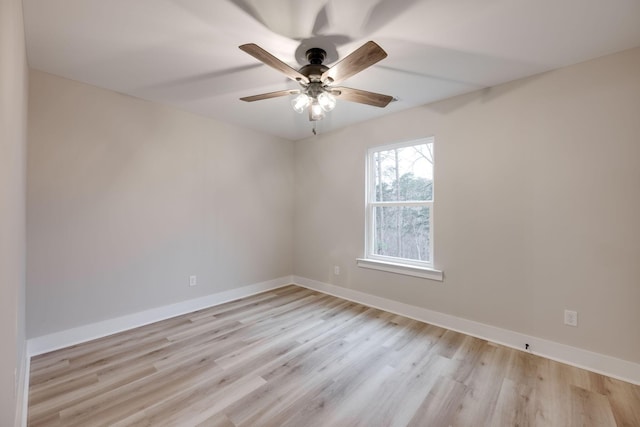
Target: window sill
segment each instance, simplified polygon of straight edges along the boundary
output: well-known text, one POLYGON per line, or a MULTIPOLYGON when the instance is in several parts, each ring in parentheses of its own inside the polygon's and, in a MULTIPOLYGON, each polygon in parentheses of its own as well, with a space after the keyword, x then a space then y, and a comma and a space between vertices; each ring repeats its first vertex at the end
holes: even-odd
POLYGON ((442 282, 444 279, 444 275, 443 271, 425 267, 419 267, 407 264, 393 263, 383 261, 359 258, 356 260, 359 267, 372 269, 411 276, 429 279, 442 282))

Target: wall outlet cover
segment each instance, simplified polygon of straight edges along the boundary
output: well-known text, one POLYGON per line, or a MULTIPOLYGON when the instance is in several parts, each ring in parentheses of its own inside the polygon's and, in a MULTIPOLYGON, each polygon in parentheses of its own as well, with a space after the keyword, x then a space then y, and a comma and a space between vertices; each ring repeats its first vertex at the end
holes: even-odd
POLYGON ((564 323, 567 325, 577 327, 578 321, 578 313, 575 311, 569 310, 565 310, 564 313, 564 323))

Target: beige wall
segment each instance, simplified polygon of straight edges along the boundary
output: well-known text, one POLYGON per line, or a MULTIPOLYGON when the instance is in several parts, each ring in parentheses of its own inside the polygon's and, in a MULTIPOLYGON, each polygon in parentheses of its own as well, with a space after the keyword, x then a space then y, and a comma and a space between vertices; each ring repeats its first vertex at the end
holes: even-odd
MULTIPOLYGON (((628 360, 640 363, 640 257, 640 49, 636 49, 414 109, 295 144, 295 201, 294 264, 295 274, 628 360), (435 135, 435 263, 446 272, 444 283, 358 268, 354 259, 363 255, 365 154, 367 147, 435 135), (563 309, 579 311, 579 328, 563 326, 563 309), (342 267, 342 275, 333 276, 333 265, 342 267)), ((332 114, 340 114, 339 105, 332 114)))
POLYGON ((293 143, 130 97, 32 70, 30 82, 27 216, 28 245, 28 338, 37 336, 292 274, 293 143), (198 285, 190 288, 187 281, 192 274, 197 275, 198 285))
POLYGON ((0 344, 0 426, 14 426, 17 404, 21 399, 16 399, 17 390, 14 381, 14 369, 19 375, 24 372, 25 360, 25 323, 24 319, 25 303, 25 172, 26 146, 27 71, 21 1, 17 0, 0 1, 0 344))
POLYGON ((28 337, 37 336, 286 275, 291 273, 640 363, 639 309, 640 293, 640 227, 637 222, 640 203, 640 48, 589 62, 414 109, 293 144, 289 142, 36 71, 30 74, 28 197, 28 337), (364 159, 367 147, 431 135, 436 137, 436 264, 446 272, 444 283, 358 268, 354 259, 363 255, 364 159), (565 308, 579 311, 579 328, 564 327, 561 317, 565 308), (188 288, 188 275, 197 273, 199 286, 188 288), (341 276, 333 276, 333 265, 341 266, 341 276))

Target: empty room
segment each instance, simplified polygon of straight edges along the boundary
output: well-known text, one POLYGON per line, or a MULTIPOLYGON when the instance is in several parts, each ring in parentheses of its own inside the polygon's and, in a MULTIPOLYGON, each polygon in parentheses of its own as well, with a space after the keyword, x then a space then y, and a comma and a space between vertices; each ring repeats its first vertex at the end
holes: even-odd
POLYGON ((640 1, 634 0, 349 0, 0 0, 0 427, 37 426, 332 426, 640 426, 640 1))

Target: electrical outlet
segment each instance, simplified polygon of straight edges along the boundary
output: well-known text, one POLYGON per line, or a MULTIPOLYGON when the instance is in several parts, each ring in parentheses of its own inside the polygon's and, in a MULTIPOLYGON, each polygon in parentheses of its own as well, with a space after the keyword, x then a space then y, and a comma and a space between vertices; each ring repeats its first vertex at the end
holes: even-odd
POLYGON ((198 285, 197 284, 197 279, 196 275, 191 275, 189 278, 189 285, 190 287, 198 285))
POLYGON ((340 275, 340 267, 337 265, 335 265, 334 268, 334 275, 336 275, 336 276, 340 275))
POLYGON ((577 327, 578 325, 578 313, 575 311, 569 310, 565 310, 564 313, 564 323, 567 325, 577 327))

